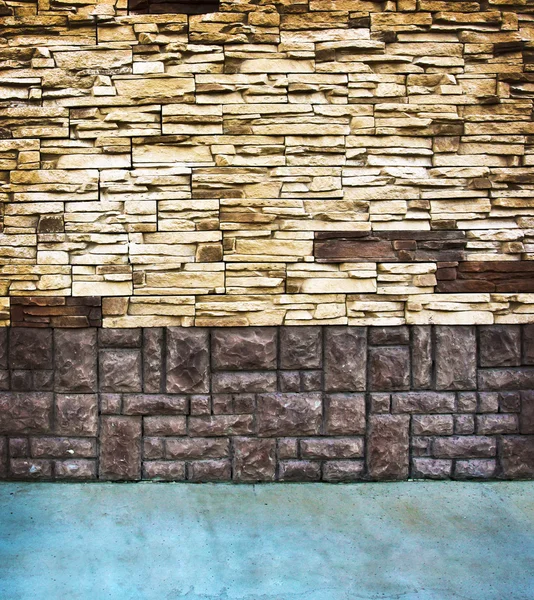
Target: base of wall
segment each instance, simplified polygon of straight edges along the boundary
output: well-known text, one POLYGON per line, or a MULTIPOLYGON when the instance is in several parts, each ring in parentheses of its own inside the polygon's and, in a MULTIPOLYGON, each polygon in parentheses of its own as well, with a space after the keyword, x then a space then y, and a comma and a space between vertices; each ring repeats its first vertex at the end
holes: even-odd
POLYGON ((490 326, 299 327, 96 329, 9 328, 0 331, 0 464, 1 479, 58 480, 272 481, 347 481, 421 479, 534 479, 534 325, 494 325, 490 326))

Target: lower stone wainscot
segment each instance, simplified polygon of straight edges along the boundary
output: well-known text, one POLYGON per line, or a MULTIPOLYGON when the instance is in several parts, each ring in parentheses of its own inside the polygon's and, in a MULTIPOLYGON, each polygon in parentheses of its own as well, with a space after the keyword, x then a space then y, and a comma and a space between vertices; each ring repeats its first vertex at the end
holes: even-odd
POLYGON ((0 475, 3 479, 60 480, 270 481, 339 481, 425 479, 518 479, 534 477, 534 325, 487 326, 299 327, 97 329, 12 328, 0 330, 0 475))

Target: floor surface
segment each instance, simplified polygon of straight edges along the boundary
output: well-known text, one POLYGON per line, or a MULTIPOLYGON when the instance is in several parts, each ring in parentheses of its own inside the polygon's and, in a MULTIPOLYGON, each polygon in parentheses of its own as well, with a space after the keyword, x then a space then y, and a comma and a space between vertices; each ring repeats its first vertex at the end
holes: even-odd
POLYGON ((532 600, 534 596, 534 482, 500 483, 406 483, 390 484, 337 485, 263 485, 259 486, 158 484, 0 484, 0 599, 5 600, 124 600, 379 600, 532 600))

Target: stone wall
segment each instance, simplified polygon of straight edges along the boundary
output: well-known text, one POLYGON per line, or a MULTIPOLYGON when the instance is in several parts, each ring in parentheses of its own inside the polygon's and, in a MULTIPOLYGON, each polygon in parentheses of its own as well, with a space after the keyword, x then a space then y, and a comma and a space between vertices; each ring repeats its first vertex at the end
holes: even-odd
POLYGON ((477 326, 216 328, 79 329, 11 328, 0 333, 0 474, 3 479, 229 481, 343 481, 417 479, 517 479, 534 477, 534 325, 477 326))
POLYGON ((0 238, 0 325, 17 324, 37 322, 38 313, 18 297, 51 297, 58 311, 41 311, 42 323, 58 326, 97 325, 85 297, 101 297, 99 312, 104 327, 290 325, 512 324, 534 322, 534 121, 534 4, 529 0, 233 0, 190 2, 132 0, 129 15, 126 0, 0 0, 0 197, 3 210, 0 238), (139 10, 153 10, 176 14, 132 14, 139 10))

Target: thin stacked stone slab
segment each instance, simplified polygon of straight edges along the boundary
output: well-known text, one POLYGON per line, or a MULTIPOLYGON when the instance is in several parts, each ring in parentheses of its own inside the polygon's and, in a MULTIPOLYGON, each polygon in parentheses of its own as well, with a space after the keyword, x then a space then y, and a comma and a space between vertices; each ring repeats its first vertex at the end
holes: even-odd
MULTIPOLYGON (((0 0, 0 325, 7 325, 11 298, 101 298, 104 328, 190 326, 361 325, 533 323, 534 291, 530 265, 534 256, 534 128, 533 115, 534 57, 534 6, 527 0, 475 0, 468 2, 428 0, 204 0, 200 2, 153 0, 79 0, 68 6, 61 0, 0 0)), ((58 326, 95 325, 101 317, 73 302, 32 309, 14 300, 12 323, 58 326)))
POLYGON ((534 325, 471 326, 327 327, 84 329, 13 328, 0 334, 0 475, 2 479, 57 480, 270 481, 371 481, 414 479, 534 479, 534 325))

